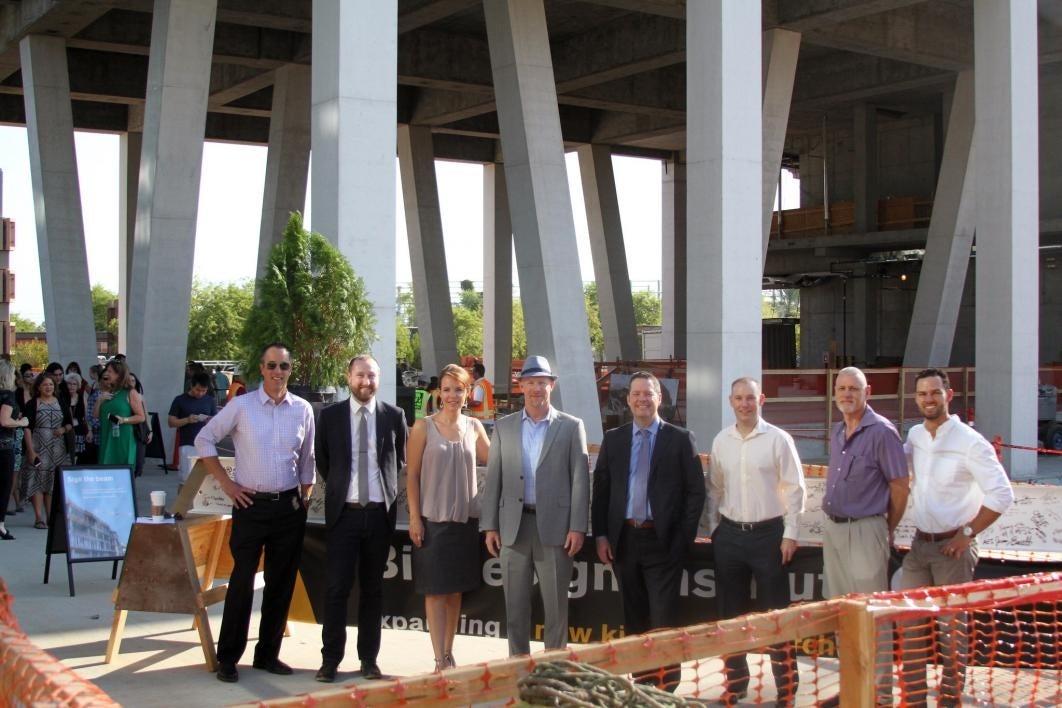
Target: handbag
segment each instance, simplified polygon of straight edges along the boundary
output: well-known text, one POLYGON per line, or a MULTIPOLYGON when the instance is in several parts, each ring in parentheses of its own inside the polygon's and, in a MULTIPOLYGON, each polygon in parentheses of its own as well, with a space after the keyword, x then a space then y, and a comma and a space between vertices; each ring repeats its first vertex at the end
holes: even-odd
POLYGON ((148 443, 150 432, 146 421, 142 421, 134 425, 133 430, 135 439, 142 444, 147 445, 148 443))

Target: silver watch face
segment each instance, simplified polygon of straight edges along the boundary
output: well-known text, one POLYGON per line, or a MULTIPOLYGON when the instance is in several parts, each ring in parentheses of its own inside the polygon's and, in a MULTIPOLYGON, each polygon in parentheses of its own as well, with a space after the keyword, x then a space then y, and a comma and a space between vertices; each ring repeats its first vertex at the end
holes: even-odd
POLYGON ((962 528, 962 532, 964 536, 968 537, 972 537, 974 535, 973 531, 972 526, 967 525, 962 528))

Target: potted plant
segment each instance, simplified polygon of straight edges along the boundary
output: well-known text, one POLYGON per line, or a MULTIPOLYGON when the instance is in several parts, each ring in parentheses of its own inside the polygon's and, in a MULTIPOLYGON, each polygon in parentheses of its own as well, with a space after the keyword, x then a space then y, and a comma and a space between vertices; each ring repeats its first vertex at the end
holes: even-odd
POLYGON ((259 357, 262 350, 269 342, 280 341, 291 347, 292 367, 289 390, 312 399, 325 400, 320 394, 345 383, 346 368, 350 358, 366 350, 375 338, 373 304, 367 297, 364 284, 338 249, 320 234, 308 232, 303 226, 301 213, 293 212, 281 239, 271 250, 266 271, 258 285, 255 302, 246 320, 242 338, 245 378, 252 382, 260 378, 259 357))

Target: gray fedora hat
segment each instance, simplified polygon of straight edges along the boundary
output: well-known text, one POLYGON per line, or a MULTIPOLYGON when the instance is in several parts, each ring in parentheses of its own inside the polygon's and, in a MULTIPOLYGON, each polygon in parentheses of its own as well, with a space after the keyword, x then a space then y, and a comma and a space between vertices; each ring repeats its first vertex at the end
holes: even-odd
POLYGON ((553 374, 549 362, 546 357, 538 355, 534 355, 526 358, 520 373, 520 378, 531 377, 545 377, 556 380, 557 376, 553 374))

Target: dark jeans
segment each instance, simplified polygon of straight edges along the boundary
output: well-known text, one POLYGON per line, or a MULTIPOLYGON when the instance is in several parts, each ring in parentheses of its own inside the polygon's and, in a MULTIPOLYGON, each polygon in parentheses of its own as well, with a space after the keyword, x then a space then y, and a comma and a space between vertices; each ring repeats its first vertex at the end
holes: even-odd
POLYGON ((391 530, 387 512, 384 508, 357 510, 345 507, 337 521, 327 531, 326 590, 322 636, 322 662, 338 665, 345 655, 348 599, 356 576, 358 583, 357 649, 360 662, 376 662, 381 641, 382 596, 383 576, 390 546, 391 530))
POLYGON ((278 656, 300 560, 307 514, 296 492, 274 502, 257 500, 249 507, 242 509, 233 507, 231 536, 229 546, 235 562, 227 589, 217 652, 219 663, 237 664, 246 647, 254 593, 254 578, 264 549, 264 586, 258 641, 253 659, 259 662, 270 662, 278 656))
MULTIPOLYGON (((788 573, 782 565, 780 548, 784 530, 783 521, 779 518, 776 522, 747 532, 722 520, 713 535, 713 543, 718 614, 720 619, 733 618, 750 612, 784 608, 789 604, 789 592, 788 573), (750 580, 756 579, 757 595, 755 602, 751 598, 750 580)), ((798 682, 798 674, 794 646, 790 643, 771 646, 769 650, 779 701, 791 702, 796 693, 798 682)), ((749 670, 745 653, 726 656, 727 689, 734 693, 742 693, 748 690, 749 670)))

